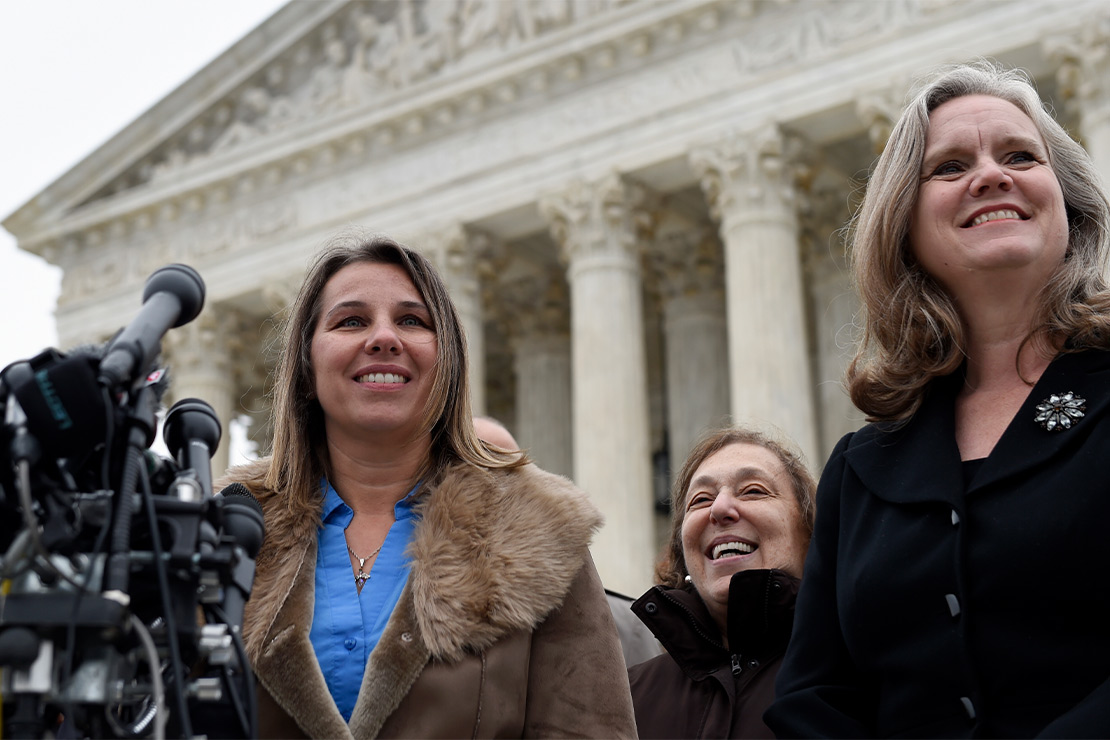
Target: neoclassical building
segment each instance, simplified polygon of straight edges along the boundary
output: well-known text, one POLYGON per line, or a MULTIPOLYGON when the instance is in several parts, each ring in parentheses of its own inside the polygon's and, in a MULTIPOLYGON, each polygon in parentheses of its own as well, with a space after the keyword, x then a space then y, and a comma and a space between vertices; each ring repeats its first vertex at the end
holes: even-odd
POLYGON ((294 0, 4 221, 21 246, 65 270, 56 319, 62 347, 107 338, 136 312, 146 276, 164 263, 185 262, 207 281, 207 304, 199 319, 166 335, 175 396, 209 400, 224 421, 247 414, 252 435, 266 447, 266 384, 273 333, 313 253, 333 234, 351 225, 394 236, 428 254, 445 274, 468 330, 475 410, 501 418, 542 467, 570 476, 590 493, 608 518, 594 551, 606 585, 635 595, 650 583, 669 476, 702 431, 731 419, 773 425, 796 440, 816 470, 839 436, 862 423, 838 383, 851 345, 854 307, 839 233, 916 75, 940 64, 984 55, 1028 69, 1067 127, 1110 173, 1110 5, 1100 0, 477 0, 294 0))

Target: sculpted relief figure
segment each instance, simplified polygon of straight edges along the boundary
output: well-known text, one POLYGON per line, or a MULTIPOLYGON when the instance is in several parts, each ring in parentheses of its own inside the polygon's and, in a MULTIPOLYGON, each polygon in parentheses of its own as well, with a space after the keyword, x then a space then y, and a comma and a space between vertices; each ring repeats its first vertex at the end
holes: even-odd
MULTIPOLYGON (((421 80, 454 63, 480 47, 501 48, 507 43, 521 43, 572 21, 575 15, 589 17, 624 0, 541 0, 520 3, 489 0, 400 0, 394 7, 392 17, 379 17, 381 6, 370 4, 355 7, 350 21, 356 31, 353 39, 344 40, 335 24, 324 29, 314 69, 290 88, 283 63, 275 62, 266 72, 265 80, 241 92, 233 119, 211 144, 210 153, 229 150, 265 134, 276 132, 292 123, 351 106, 368 99, 374 92, 400 89, 421 80)), ((193 156, 205 156, 201 153, 175 152, 160 166, 159 175, 178 168, 193 156)), ((297 66, 314 64, 309 44, 303 44, 291 62, 297 66)))
POLYGON ((307 115, 312 115, 318 112, 326 112, 349 106, 354 100, 354 92, 348 83, 347 50, 343 41, 336 36, 325 42, 323 63, 312 71, 310 78, 300 94, 304 105, 300 109, 307 115))
POLYGON ((271 99, 267 90, 257 85, 246 89, 241 96, 236 116, 213 144, 213 152, 223 151, 240 145, 254 139, 266 130, 264 123, 265 115, 270 110, 271 99))
POLYGON ((525 3, 510 3, 499 0, 461 0, 459 43, 460 52, 464 53, 493 39, 499 40, 502 46, 510 42, 520 42, 529 40, 548 28, 564 25, 571 20, 572 6, 568 0, 537 0, 525 3))

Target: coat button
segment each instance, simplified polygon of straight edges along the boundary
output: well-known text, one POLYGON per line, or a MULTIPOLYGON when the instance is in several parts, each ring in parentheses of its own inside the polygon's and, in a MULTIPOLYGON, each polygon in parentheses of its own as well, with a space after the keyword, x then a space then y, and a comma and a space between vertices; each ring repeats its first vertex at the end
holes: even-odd
POLYGON ((952 617, 955 618, 959 616, 961 609, 956 595, 950 593, 945 595, 945 598, 952 617))
POLYGON ((965 697, 960 697, 960 701, 969 719, 972 720, 976 720, 976 712, 973 703, 969 697, 963 696, 965 697))
POLYGON ((653 602, 648 601, 644 607, 645 611, 649 614, 655 614, 658 610, 657 605, 653 602))
POLYGON ((348 638, 344 640, 344 645, 347 650, 350 651, 354 650, 357 646, 357 640, 353 638, 348 638))
POLYGON ((752 659, 747 662, 747 667, 750 669, 754 669, 759 667, 759 660, 752 659))
POLYGON ((407 643, 412 642, 413 638, 412 634, 408 632, 403 632, 401 636, 402 641, 407 643))
POLYGON ((960 522, 960 518, 958 513, 954 508, 951 512, 951 520, 953 527, 958 527, 960 522))
POLYGON ((782 584, 778 581, 773 581, 771 585, 772 590, 776 591, 780 591, 782 588, 782 584))

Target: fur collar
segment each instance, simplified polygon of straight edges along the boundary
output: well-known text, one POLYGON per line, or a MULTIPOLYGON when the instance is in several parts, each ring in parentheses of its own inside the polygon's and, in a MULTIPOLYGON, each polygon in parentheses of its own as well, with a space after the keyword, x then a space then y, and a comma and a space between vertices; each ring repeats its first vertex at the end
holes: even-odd
MULTIPOLYGON (((511 470, 490 470, 459 462, 447 470, 439 484, 425 492, 418 506, 422 518, 409 549, 412 560, 410 580, 414 618, 431 657, 453 663, 469 651, 482 651, 510 631, 533 628, 560 604, 583 563, 592 534, 602 523, 598 510, 572 482, 531 465, 511 470)), ((257 560, 256 578, 242 629, 249 657, 256 660, 297 580, 312 579, 315 556, 319 509, 312 517, 292 511, 284 496, 251 487, 265 509, 266 540, 257 560)), ((264 460, 229 471, 227 480, 257 481, 268 462, 264 460)))

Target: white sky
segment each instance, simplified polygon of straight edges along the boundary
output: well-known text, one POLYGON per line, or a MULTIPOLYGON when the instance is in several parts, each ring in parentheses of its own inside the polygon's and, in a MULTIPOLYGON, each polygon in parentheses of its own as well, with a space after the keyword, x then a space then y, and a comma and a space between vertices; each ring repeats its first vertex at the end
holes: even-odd
MULTIPOLYGON (((286 0, 0 0, 0 220, 9 215, 277 10, 286 0)), ((38 257, 17 249, 13 237, 0 228, 0 369, 15 360, 28 358, 57 343, 53 314, 61 272, 38 257)), ((137 309, 142 294, 135 295, 137 309)))

